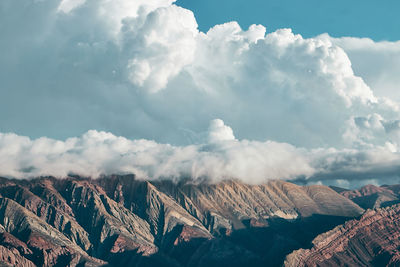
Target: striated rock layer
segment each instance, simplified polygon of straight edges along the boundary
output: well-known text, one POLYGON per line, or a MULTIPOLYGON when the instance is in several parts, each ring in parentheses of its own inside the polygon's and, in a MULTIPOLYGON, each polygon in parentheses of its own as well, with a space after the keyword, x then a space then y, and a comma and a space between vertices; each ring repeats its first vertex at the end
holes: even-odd
POLYGON ((391 207, 369 210, 358 220, 352 220, 331 230, 326 233, 320 235, 313 240, 313 247, 310 249, 302 249, 295 251, 286 257, 285 266, 291 267, 310 266, 400 266, 400 205, 395 205, 391 207))
POLYGON ((312 239, 351 218, 359 216, 365 211, 348 198, 325 186, 301 186, 281 181, 272 181, 262 185, 249 185, 234 181, 228 181, 217 184, 193 184, 189 182, 173 183, 169 181, 150 182, 137 180, 133 175, 120 176, 116 175, 95 180, 70 177, 65 179, 43 178, 29 180, 18 180, 0 179, 0 262, 13 266, 99 266, 103 265, 120 266, 218 266, 222 264, 241 266, 248 264, 255 266, 278 266, 282 264, 285 255, 296 249, 309 246, 312 239))

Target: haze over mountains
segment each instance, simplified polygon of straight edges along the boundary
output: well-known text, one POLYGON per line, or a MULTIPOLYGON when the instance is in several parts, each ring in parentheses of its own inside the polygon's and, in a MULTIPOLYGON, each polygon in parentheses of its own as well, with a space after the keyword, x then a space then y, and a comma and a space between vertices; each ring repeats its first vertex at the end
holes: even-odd
POLYGON ((399 195, 398 186, 368 187, 355 191, 317 185, 301 186, 281 181, 271 181, 265 184, 251 185, 231 180, 214 184, 185 182, 175 183, 168 180, 151 182, 136 179, 133 175, 119 176, 115 175, 94 180, 76 177, 62 179, 48 178, 39 178, 31 180, 12 180, 3 178, 0 183, 0 256, 3 263, 13 266, 95 266, 107 265, 114 266, 128 265, 133 266, 218 266, 223 263, 232 266, 250 265, 255 266, 316 266, 330 266, 334 264, 360 264, 372 266, 377 263, 397 265, 399 256, 395 252, 397 242, 396 235, 400 235, 397 223, 399 208, 395 203, 399 195), (387 201, 364 202, 352 201, 360 197, 372 197, 382 191, 393 196, 387 201), (377 237, 390 234, 390 239, 377 237), (379 208, 375 211, 365 210, 373 207, 379 208), (348 246, 358 246, 350 251, 348 246))

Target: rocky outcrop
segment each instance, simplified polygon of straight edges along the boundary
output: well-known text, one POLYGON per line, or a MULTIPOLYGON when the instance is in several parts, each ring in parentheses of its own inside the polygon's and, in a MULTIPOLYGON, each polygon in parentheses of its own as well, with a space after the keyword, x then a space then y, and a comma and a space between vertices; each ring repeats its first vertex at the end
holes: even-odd
POLYGON ((12 266, 16 266, 23 267, 25 266, 30 267, 37 266, 32 262, 26 258, 33 258, 33 252, 29 249, 25 243, 19 240, 7 232, 2 232, 4 233, 0 233, 0 243, 3 245, 0 245, 0 262, 12 266))
POLYGON ((302 249, 295 251, 286 257, 285 266, 366 266, 399 266, 400 262, 400 254, 399 250, 400 244, 400 205, 373 210, 369 210, 358 220, 352 220, 331 230, 326 233, 320 235, 313 240, 313 247, 310 249, 302 249))

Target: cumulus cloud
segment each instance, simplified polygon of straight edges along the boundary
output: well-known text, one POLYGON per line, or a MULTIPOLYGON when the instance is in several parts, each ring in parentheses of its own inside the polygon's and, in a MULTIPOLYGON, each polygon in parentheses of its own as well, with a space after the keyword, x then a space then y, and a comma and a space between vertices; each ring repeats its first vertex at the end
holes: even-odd
POLYGON ((85 0, 62 0, 58 7, 58 11, 66 13, 68 13, 70 12, 77 7, 78 7, 85 3, 85 0))
POLYGON ((186 133, 202 131, 210 120, 217 117, 226 121, 235 128, 237 137, 258 140, 268 139, 305 147, 342 146, 345 122, 353 116, 366 116, 374 113, 393 112, 393 106, 374 95, 373 90, 359 77, 355 75, 347 54, 329 38, 304 38, 286 28, 268 34, 263 25, 253 25, 244 31, 235 21, 215 26, 206 33, 199 32, 193 12, 172 4, 174 0, 152 1, 105 0, 21 1, 4 0, 0 5, 0 22, 2 35, 7 37, 0 45, 1 50, 9 52, 0 54, 2 90, 6 96, 0 100, 2 132, 16 132, 34 137, 47 136, 60 139, 78 135, 90 129, 106 130, 130 138, 147 138, 176 145, 191 144, 196 137, 186 133))
POLYGON ((385 97, 390 98, 398 102, 400 99, 399 86, 400 82, 400 78, 398 74, 400 70, 400 41, 391 42, 387 41, 382 41, 376 42, 369 38, 344 37, 338 38, 331 37, 327 34, 324 34, 318 37, 324 39, 328 39, 345 50, 351 61, 353 69, 357 74, 364 78, 367 83, 374 89, 374 94, 380 97, 385 97))
POLYGON ((383 159, 393 155, 392 163, 396 166, 397 148, 400 141, 399 106, 397 92, 397 59, 400 50, 397 42, 374 42, 368 39, 348 38, 332 38, 328 34, 306 39, 286 28, 271 32, 261 25, 253 25, 244 30, 235 22, 216 25, 206 33, 199 31, 193 12, 174 5, 174 0, 61 0, 23 1, 3 0, 0 4, 0 32, 2 36, 0 60, 0 122, 0 131, 19 134, 1 134, 0 160, 4 175, 21 177, 27 174, 64 176, 71 172, 94 176, 104 173, 134 172, 147 177, 177 176, 209 177, 253 177, 252 182, 273 178, 293 179, 337 172, 352 173, 357 166, 383 166, 383 159), (346 170, 347 160, 354 162, 346 170), (212 120, 207 133, 202 132, 212 120), (235 134, 224 122, 235 128, 235 134))
POLYGON ((198 33, 197 28, 197 23, 191 11, 173 5, 165 8, 159 8, 141 18, 125 19, 123 23, 122 34, 124 45, 124 49, 130 58, 127 65, 127 71, 129 80, 135 85, 151 92, 156 92, 166 87, 169 80, 178 74, 184 66, 190 64, 193 60, 196 45, 195 38, 198 33))
POLYGON ((216 120, 211 121, 209 129, 209 142, 212 143, 216 143, 220 141, 236 140, 235 139, 235 135, 234 137, 233 131, 230 127, 225 125, 223 121, 219 119, 214 119, 216 120))

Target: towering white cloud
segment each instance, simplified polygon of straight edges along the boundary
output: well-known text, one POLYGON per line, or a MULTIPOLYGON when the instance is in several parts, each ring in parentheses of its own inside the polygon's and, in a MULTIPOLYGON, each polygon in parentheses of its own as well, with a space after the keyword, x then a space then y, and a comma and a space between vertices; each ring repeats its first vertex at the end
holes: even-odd
POLYGON ((198 33, 197 28, 197 23, 192 13, 188 10, 175 6, 163 8, 159 8, 142 18, 136 19, 126 19, 123 23, 122 35, 126 53, 130 58, 127 65, 128 78, 134 85, 152 92, 156 92, 166 87, 170 79, 177 75, 181 71, 183 67, 193 62, 196 45, 195 38, 198 33), (139 22, 137 20, 144 20, 139 22))
POLYGON ((230 127, 225 125, 223 121, 219 119, 214 119, 216 120, 211 121, 209 129, 209 142, 211 143, 215 143, 221 141, 235 140, 235 135, 234 137, 233 131, 230 127))
POLYGON ((253 181, 275 178, 309 177, 324 173, 335 173, 331 167, 351 173, 358 163, 362 166, 368 162, 373 166, 382 166, 381 158, 392 156, 395 167, 399 137, 399 108, 396 90, 398 43, 376 43, 368 39, 342 38, 337 39, 324 35, 308 39, 285 28, 269 34, 263 25, 253 25, 244 31, 235 21, 215 26, 206 33, 199 31, 193 12, 174 5, 174 0, 114 0, 61 0, 57 1, 3 0, 0 4, 0 33, 2 37, 0 59, 0 128, 0 132, 14 132, 35 137, 47 135, 54 138, 31 139, 12 134, 2 134, 0 152, 4 175, 22 177, 24 173, 64 175, 73 172, 95 175, 114 172, 133 172, 151 177, 190 175, 194 177, 252 177, 253 181), (54 140, 80 135, 83 131, 87 134, 61 142, 54 140), (349 158, 355 161, 347 171, 345 162, 349 158), (116 137, 101 130, 130 138, 116 137), (208 133, 202 132, 212 120, 208 133), (376 65, 376 61, 382 70, 376 70, 376 65))
POLYGON ((400 77, 398 74, 400 70, 400 41, 394 42, 384 41, 376 42, 368 38, 359 38, 351 37, 333 38, 326 34, 318 36, 323 39, 328 39, 345 50, 351 60, 353 68, 358 75, 362 76, 365 80, 374 90, 375 95, 382 97, 387 97, 396 101, 400 100, 399 86, 400 82, 400 77))

